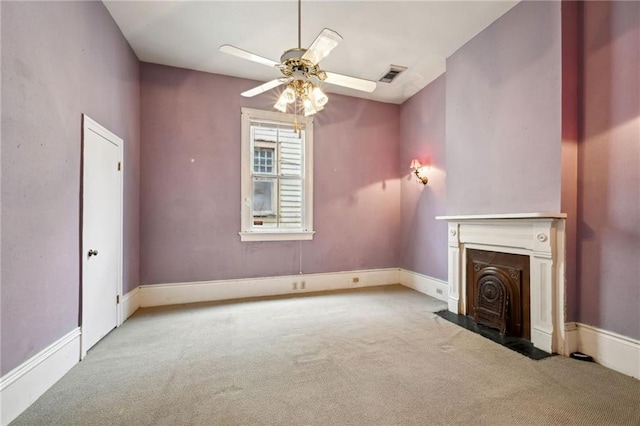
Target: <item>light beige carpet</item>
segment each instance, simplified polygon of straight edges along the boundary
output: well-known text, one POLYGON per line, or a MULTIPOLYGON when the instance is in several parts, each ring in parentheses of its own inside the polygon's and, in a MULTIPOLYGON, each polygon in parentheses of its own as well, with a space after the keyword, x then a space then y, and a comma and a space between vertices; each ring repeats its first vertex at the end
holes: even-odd
POLYGON ((15 421, 15 425, 383 425, 470 425, 640 425, 640 382, 600 366, 557 356, 537 362, 441 319, 433 313, 445 307, 444 303, 401 286, 384 287, 316 294, 312 296, 267 299, 143 309, 97 344, 88 356, 15 421))

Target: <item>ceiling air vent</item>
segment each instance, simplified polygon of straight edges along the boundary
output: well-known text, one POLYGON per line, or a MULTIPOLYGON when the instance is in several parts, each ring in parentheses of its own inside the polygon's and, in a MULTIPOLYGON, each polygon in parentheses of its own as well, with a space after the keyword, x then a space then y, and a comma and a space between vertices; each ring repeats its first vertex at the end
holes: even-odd
POLYGON ((386 83, 390 83, 401 73, 407 69, 407 67, 400 66, 394 65, 390 65, 390 67, 388 71, 381 77, 379 81, 382 82, 386 83))

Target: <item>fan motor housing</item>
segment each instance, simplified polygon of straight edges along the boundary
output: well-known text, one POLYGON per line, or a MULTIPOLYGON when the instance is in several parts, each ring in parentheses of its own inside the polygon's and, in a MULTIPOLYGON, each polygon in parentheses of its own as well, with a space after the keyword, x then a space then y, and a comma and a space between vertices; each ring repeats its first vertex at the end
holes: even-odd
POLYGON ((311 77, 315 77, 322 81, 326 79, 326 73, 319 69, 318 65, 314 65, 311 61, 301 58, 307 50, 300 48, 295 48, 285 51, 281 57, 282 64, 278 67, 284 76, 293 78, 296 80, 305 80, 311 77))
POLYGON ((297 58, 301 58, 305 53, 308 49, 300 48, 294 48, 288 50, 283 53, 280 59, 281 63, 285 63, 290 59, 297 58))

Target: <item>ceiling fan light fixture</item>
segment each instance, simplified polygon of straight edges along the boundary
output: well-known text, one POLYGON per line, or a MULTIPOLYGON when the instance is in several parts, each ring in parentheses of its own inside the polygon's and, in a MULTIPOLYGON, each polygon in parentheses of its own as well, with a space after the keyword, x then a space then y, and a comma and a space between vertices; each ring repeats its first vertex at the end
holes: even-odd
POLYGON ((219 51, 278 69, 283 76, 241 93, 242 96, 249 97, 255 96, 281 85, 287 85, 273 108, 286 114, 288 104, 293 102, 295 111, 303 110, 306 117, 322 110, 328 101, 328 97, 315 85, 313 81, 322 81, 327 83, 362 91, 371 92, 376 89, 376 82, 335 73, 326 72, 319 67, 319 62, 329 54, 342 40, 342 36, 335 31, 325 28, 319 34, 308 49, 301 48, 301 0, 298 0, 298 47, 285 51, 281 57, 280 63, 268 59, 236 47, 228 45, 221 45, 219 51))
POLYGON ((281 96, 286 102, 287 103, 292 103, 295 101, 296 97, 295 92, 292 87, 289 84, 286 89, 284 91, 281 96))
POLYGON ((284 113, 286 113, 287 109, 288 102, 284 92, 283 92, 274 106, 275 109, 284 113))
POLYGON ((314 103, 321 107, 322 107, 327 104, 328 100, 328 98, 326 95, 319 87, 315 86, 312 91, 311 93, 314 99, 314 103))
POLYGON ((310 99, 306 98, 303 100, 304 114, 305 116, 309 116, 314 114, 318 111, 314 108, 310 99))

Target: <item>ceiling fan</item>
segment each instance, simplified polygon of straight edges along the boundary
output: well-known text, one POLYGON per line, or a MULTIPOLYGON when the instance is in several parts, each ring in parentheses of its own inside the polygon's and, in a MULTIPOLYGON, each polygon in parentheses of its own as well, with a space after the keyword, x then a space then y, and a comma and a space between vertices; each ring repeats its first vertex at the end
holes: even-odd
POLYGON ((229 54, 280 70, 283 76, 267 82, 240 94, 246 97, 252 97, 284 84, 288 85, 274 106, 279 111, 286 112, 288 104, 300 100, 305 116, 311 115, 321 110, 328 101, 328 97, 322 92, 315 82, 319 81, 366 92, 371 92, 376 89, 377 82, 322 70, 319 66, 319 62, 329 54, 343 38, 338 33, 330 29, 324 28, 313 42, 308 49, 301 48, 301 0, 298 0, 298 47, 287 50, 281 55, 280 63, 227 44, 220 46, 220 51, 229 54))

